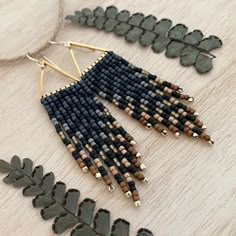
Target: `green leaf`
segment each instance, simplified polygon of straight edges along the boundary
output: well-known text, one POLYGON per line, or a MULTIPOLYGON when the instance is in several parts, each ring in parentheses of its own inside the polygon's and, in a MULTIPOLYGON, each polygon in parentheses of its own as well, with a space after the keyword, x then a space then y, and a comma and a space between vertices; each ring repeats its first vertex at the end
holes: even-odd
POLYGON ((106 8, 105 15, 107 18, 115 19, 116 17, 116 15, 118 11, 116 7, 114 6, 110 6, 106 8))
POLYGON ((210 51, 214 49, 218 48, 222 46, 222 42, 218 37, 214 36, 210 36, 210 37, 203 39, 198 46, 200 48, 205 50, 209 52, 210 51))
POLYGON ((111 236, 129 236, 129 230, 130 224, 126 220, 120 219, 116 219, 118 220, 115 220, 112 227, 112 231, 111 236))
POLYGON ((212 58, 209 57, 205 55, 199 54, 197 58, 197 60, 194 66, 195 66, 195 67, 198 72, 202 74, 202 73, 206 73, 210 71, 213 67, 212 62, 212 58))
POLYGON ((0 172, 3 173, 7 173, 12 170, 14 169, 9 163, 1 159, 0 160, 0 172))
MULTIPOLYGON (((129 224, 127 221, 119 219, 113 223, 112 232, 110 234, 110 212, 104 209, 100 209, 96 214, 93 221, 94 227, 90 226, 92 221, 96 202, 90 199, 86 199, 79 205, 78 214, 76 214, 78 199, 80 194, 78 190, 74 189, 69 189, 65 195, 66 185, 62 182, 57 182, 53 187, 54 179, 54 173, 48 173, 43 178, 43 167, 41 166, 35 167, 32 174, 32 162, 28 159, 23 160, 23 166, 21 170, 21 160, 17 157, 13 157, 12 162, 18 169, 11 169, 12 166, 8 163, 0 159, 0 167, 5 172, 10 169, 8 176, 4 178, 4 182, 11 184, 16 187, 20 187, 24 186, 23 195, 26 196, 36 196, 33 200, 33 207, 42 207, 41 212, 42 218, 46 220, 55 217, 53 227, 53 231, 59 234, 64 232, 68 229, 77 225, 77 227, 72 231, 70 235, 75 236, 93 236, 97 235, 106 236, 110 235, 117 236, 126 236, 129 232, 129 224)), ((152 236, 151 232, 145 229, 143 229, 138 231, 138 236, 152 236)))
MULTIPOLYGON (((78 14, 79 18, 79 23, 83 25, 94 26, 99 29, 103 29, 108 32, 114 31, 118 36, 124 36, 125 40, 132 43, 139 41, 142 46, 151 46, 152 50, 156 53, 162 52, 166 49, 165 55, 170 58, 175 58, 181 56, 180 61, 181 65, 186 66, 194 65, 196 63, 198 52, 202 54, 207 54, 212 57, 216 57, 208 52, 212 50, 221 47, 222 43, 220 39, 215 36, 210 36, 209 38, 203 39, 203 33, 199 30, 194 30, 191 32, 187 33, 188 29, 184 24, 178 24, 172 27, 172 21, 168 19, 162 19, 157 22, 157 18, 152 15, 145 16, 141 13, 136 13, 130 16, 130 11, 125 10, 118 12, 116 7, 110 5, 105 11, 100 7, 95 8, 91 16, 91 10, 84 18, 84 14, 80 13, 78 14), (192 50, 192 48, 187 46, 191 46, 197 50, 192 50), (181 53, 184 48, 183 54, 181 53)), ((201 73, 206 73, 207 69, 210 69, 210 60, 205 60, 207 64, 204 70, 201 65, 200 69, 201 73)), ((87 7, 85 11, 88 11, 87 7)))
POLYGON ((29 177, 24 175, 25 176, 22 176, 18 178, 13 181, 13 186, 18 188, 28 186, 32 184, 32 182, 29 177))
POLYGON ((82 16, 82 12, 80 11, 76 11, 74 12, 76 16, 81 17, 82 16))
POLYGON ((96 28, 101 29, 103 29, 104 25, 105 21, 106 23, 106 18, 104 17, 97 17, 94 23, 95 23, 96 28))
POLYGON ((109 235, 110 227, 110 212, 104 209, 99 209, 96 214, 94 220, 94 227, 95 231, 102 235, 107 236, 109 235))
POLYGON ((185 25, 181 24, 178 24, 172 28, 169 32, 168 36, 172 39, 182 40, 184 37, 188 29, 185 25))
POLYGON ((153 51, 157 53, 159 53, 163 52, 166 48, 170 41, 171 40, 167 37, 165 36, 161 36, 161 35, 155 39, 153 44, 152 47, 153 51))
POLYGON ((137 236, 153 236, 153 234, 150 230, 142 228, 138 230, 137 236))
POLYGON ((16 156, 13 156, 11 160, 11 164, 14 168, 19 169, 21 169, 21 162, 19 157, 15 155, 16 156))
POLYGON ((199 30, 194 30, 194 31, 189 33, 184 36, 184 42, 185 42, 192 45, 196 45, 200 42, 203 37, 203 35, 201 31, 199 30))
POLYGON ((95 8, 93 12, 96 17, 101 17, 105 16, 105 12, 103 8, 102 7, 98 7, 96 8, 95 8))
POLYGON ((87 17, 86 16, 83 16, 79 17, 79 23, 82 25, 86 25, 87 21, 87 17))
POLYGON ((87 18, 87 22, 86 22, 88 26, 94 26, 96 18, 95 16, 88 16, 87 18))
POLYGON ((92 228, 87 225, 83 224, 78 225, 73 231, 72 231, 70 235, 73 236, 94 236, 98 235, 92 230, 92 228))
POLYGON ((131 26, 129 24, 125 23, 121 23, 115 27, 115 30, 114 30, 117 35, 122 36, 126 34, 131 28, 131 26))
POLYGON ((50 173, 46 174, 43 178, 41 184, 42 189, 46 192, 50 192, 52 190, 54 183, 55 176, 54 175, 51 171, 50 173))
POLYGON ((32 172, 32 177, 37 184, 40 184, 43 178, 43 167, 41 166, 37 166, 36 168, 35 166, 33 173, 32 172))
POLYGON ((33 163, 30 159, 26 158, 24 159, 23 160, 23 165, 22 169, 24 172, 25 173, 29 175, 33 174, 32 173, 32 169, 33 163))
POLYGON ((95 207, 96 204, 94 200, 90 199, 86 198, 88 199, 84 199, 79 206, 78 215, 78 216, 82 221, 83 222, 89 225, 91 224, 93 217, 93 215, 95 207))
POLYGON ((73 213, 76 213, 77 209, 78 201, 80 194, 80 192, 78 190, 74 189, 69 189, 66 194, 65 196, 64 207, 69 211, 73 213))
POLYGON ((153 32, 160 36, 165 36, 170 28, 172 24, 172 21, 168 19, 163 19, 161 20, 157 23, 156 24, 153 31, 155 31, 153 32))
POLYGON ((54 223, 52 227, 54 232, 58 234, 60 234, 64 232, 68 229, 74 226, 78 223, 79 223, 76 217, 68 213, 62 213, 60 216, 55 218, 54 223))
POLYGON ((156 23, 157 19, 156 17, 152 15, 147 15, 149 16, 146 16, 142 22, 140 27, 144 29, 145 30, 149 31, 153 30, 154 27, 156 23))
POLYGON ((30 185, 23 189, 23 195, 26 196, 33 196, 41 194, 43 194, 43 192, 39 186, 40 185, 30 185))
POLYGON ((182 50, 185 46, 184 44, 179 42, 173 41, 169 43, 166 50, 166 53, 165 53, 167 57, 171 58, 175 58, 179 56, 180 56, 182 50))
POLYGON ((195 63, 197 59, 198 53, 199 55, 199 50, 196 49, 190 46, 186 46, 181 52, 180 59, 180 63, 185 66, 189 66, 195 64, 195 63))
POLYGON ((134 43, 132 42, 134 42, 138 41, 142 34, 143 34, 143 30, 138 27, 133 27, 125 36, 126 41, 134 43))
POLYGON ((32 202, 34 207, 36 208, 38 207, 42 207, 52 204, 54 201, 52 197, 52 194, 50 193, 46 193, 44 194, 38 195, 34 198, 32 202))
POLYGON ((70 20, 71 22, 78 23, 79 21, 79 16, 75 15, 67 15, 65 18, 65 20, 70 20))
POLYGON ((119 22, 117 20, 113 19, 109 19, 105 22, 104 26, 104 30, 107 32, 109 32, 113 31, 119 22))
POLYGON ((55 202, 54 202, 53 203, 45 207, 41 210, 41 215, 43 219, 47 220, 54 217, 58 216, 66 211, 65 210, 59 203, 55 202))
POLYGON ((136 13, 132 15, 129 20, 128 23, 133 26, 139 26, 143 20, 144 19, 144 15, 141 13, 136 13))
POLYGON ((92 16, 93 14, 93 13, 89 8, 85 8, 83 9, 82 9, 81 13, 83 14, 81 15, 88 17, 88 16, 92 16))
POLYGON ((130 12, 126 10, 123 10, 117 14, 116 19, 120 22, 124 22, 124 23, 128 21, 130 16, 130 12))
POLYGON ((21 172, 17 171, 13 170, 15 171, 11 171, 3 180, 4 183, 9 184, 13 184, 14 181, 18 178, 24 177, 23 176, 23 174, 21 172))
POLYGON ((52 195, 53 199, 56 199, 54 200, 62 204, 64 201, 66 186, 63 182, 57 182, 54 186, 53 190, 53 194, 52 195))
POLYGON ((139 41, 140 44, 145 47, 150 46, 156 37, 156 34, 152 33, 153 32, 146 31, 141 37, 139 41))

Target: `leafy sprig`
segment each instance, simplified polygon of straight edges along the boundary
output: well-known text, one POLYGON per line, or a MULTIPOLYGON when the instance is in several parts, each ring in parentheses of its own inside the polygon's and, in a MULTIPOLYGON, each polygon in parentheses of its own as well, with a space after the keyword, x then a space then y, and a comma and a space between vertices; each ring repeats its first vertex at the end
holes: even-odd
POLYGON ((85 25, 109 32, 114 32, 119 36, 123 36, 126 41, 133 43, 138 41, 142 46, 146 47, 150 46, 155 53, 160 53, 166 50, 165 55, 169 58, 175 58, 179 57, 181 65, 186 66, 194 66, 199 73, 207 73, 214 67, 212 62, 215 57, 211 52, 213 50, 222 46, 222 41, 217 37, 212 35, 204 39, 201 30, 195 30, 188 33, 188 28, 183 24, 178 24, 172 27, 172 21, 168 19, 162 19, 158 21, 156 17, 152 15, 145 16, 141 13, 136 13, 132 15, 126 9, 119 12, 115 6, 108 6, 105 10, 101 7, 98 7, 92 11, 86 7, 80 11, 76 11, 74 15, 69 15, 65 18, 81 25, 85 25))
MULTIPOLYGON (((96 204, 94 200, 87 198, 85 199, 78 205, 80 194, 79 190, 75 189, 70 189, 66 190, 66 185, 62 182, 58 182, 54 183, 55 177, 53 173, 51 172, 44 175, 43 166, 36 166, 33 170, 33 163, 30 159, 26 158, 22 160, 17 156, 13 156, 10 163, 0 159, 0 173, 9 173, 3 180, 6 184, 10 184, 18 188, 23 188, 23 196, 34 196, 33 205, 36 208, 41 208, 41 215, 44 220, 55 218, 52 228, 55 233, 60 234, 71 228, 73 228, 70 234, 72 236, 94 236, 98 235, 103 236, 129 236, 129 222, 120 218, 115 220, 110 230, 110 212, 105 209, 99 209, 94 216, 95 208, 96 204)), ((139 229, 137 235, 138 236, 153 236, 152 232, 146 229, 139 229)))

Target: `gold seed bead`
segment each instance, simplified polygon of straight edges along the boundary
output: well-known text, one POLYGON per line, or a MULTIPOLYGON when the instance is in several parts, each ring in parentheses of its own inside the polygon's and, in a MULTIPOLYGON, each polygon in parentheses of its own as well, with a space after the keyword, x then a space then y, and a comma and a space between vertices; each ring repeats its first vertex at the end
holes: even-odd
POLYGON ((114 185, 111 184, 108 188, 110 192, 114 191, 115 189, 114 185))
POLYGON ((211 139, 207 142, 211 145, 215 144, 214 143, 214 140, 211 139))
POLYGON ((143 163, 142 165, 141 163, 140 168, 142 170, 146 169, 146 167, 143 163))
POLYGON ((164 137, 165 136, 167 135, 167 131, 166 130, 162 130, 161 133, 164 137))
POLYGON ((133 195, 132 194, 131 191, 129 191, 125 193, 126 197, 129 198, 133 195))
POLYGON ((136 141, 135 140, 131 140, 130 143, 130 144, 134 146, 135 144, 136 146, 136 141))
POLYGON ((88 172, 88 170, 87 166, 83 167, 82 169, 84 173, 88 172))
POLYGON ((141 206, 141 202, 138 200, 139 201, 135 201, 134 203, 136 207, 137 207, 141 206))
POLYGON ((182 136, 181 135, 181 133, 177 131, 176 133, 175 131, 175 136, 178 137, 182 136))
POLYGON ((152 125, 149 123, 148 123, 144 126, 148 129, 151 129, 152 125))
POLYGON ((143 181, 144 182, 146 183, 149 182, 149 179, 145 177, 143 181))
POLYGON ((102 175, 101 177, 101 173, 96 173, 95 178, 97 179, 101 179, 102 175))
POLYGON ((194 102, 194 98, 193 97, 189 97, 188 100, 190 102, 194 102))
POLYGON ((141 154, 138 152, 136 155, 137 158, 141 158, 141 154))

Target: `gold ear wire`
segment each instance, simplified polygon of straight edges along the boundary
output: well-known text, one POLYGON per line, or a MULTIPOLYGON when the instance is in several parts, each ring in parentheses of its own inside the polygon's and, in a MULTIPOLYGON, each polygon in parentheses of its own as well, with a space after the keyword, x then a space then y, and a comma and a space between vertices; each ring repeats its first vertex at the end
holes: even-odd
POLYGON ((44 71, 47 66, 48 66, 74 81, 75 81, 79 82, 80 80, 74 76, 67 72, 63 70, 58 66, 46 57, 44 55, 41 60, 33 58, 33 57, 28 54, 27 53, 27 58, 37 63, 37 64, 40 68, 40 76, 39 89, 40 97, 44 96, 43 95, 43 91, 44 77, 44 71))
POLYGON ((94 51, 98 51, 107 52, 108 50, 103 48, 99 48, 94 46, 84 44, 73 42, 68 41, 66 42, 61 41, 57 42, 53 41, 49 41, 49 43, 56 45, 62 45, 68 48, 70 54, 72 58, 73 62, 80 77, 81 77, 82 73, 80 68, 75 57, 72 47, 73 46, 84 48, 94 51))

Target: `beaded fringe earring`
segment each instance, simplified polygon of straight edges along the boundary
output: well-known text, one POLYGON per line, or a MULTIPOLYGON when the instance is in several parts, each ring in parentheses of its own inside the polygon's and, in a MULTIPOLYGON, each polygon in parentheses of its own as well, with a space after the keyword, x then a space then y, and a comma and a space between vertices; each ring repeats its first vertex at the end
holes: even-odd
POLYGON ((110 191, 114 191, 114 186, 108 172, 110 172, 127 197, 132 197, 136 206, 140 206, 140 201, 139 194, 136 188, 136 184, 133 178, 145 182, 149 180, 140 172, 145 169, 145 165, 141 163, 141 154, 133 147, 136 143, 133 138, 111 114, 107 108, 102 104, 98 97, 103 98, 113 103, 126 112, 132 117, 140 121, 145 127, 149 128, 153 127, 164 135, 168 134, 162 126, 163 124, 178 137, 182 132, 195 138, 199 137, 213 144, 213 142, 209 136, 204 133, 204 127, 202 122, 198 120, 194 109, 179 102, 176 98, 186 100, 192 102, 193 98, 187 95, 181 94, 181 88, 166 81, 161 80, 155 76, 131 64, 127 61, 114 53, 108 50, 82 44, 70 42, 64 42, 60 43, 50 42, 54 44, 61 44, 67 46, 78 71, 80 79, 62 70, 48 59, 44 57, 40 60, 33 59, 32 57, 28 56, 31 60, 35 60, 41 69, 40 86, 41 102, 48 113, 49 117, 61 139, 84 172, 90 171, 97 179, 103 179, 110 191), (44 69, 48 66, 53 68, 74 81, 74 82, 49 94, 43 95, 43 91, 44 69), (71 46, 77 46, 95 50, 102 51, 103 55, 86 70, 82 74, 76 60, 71 46))

